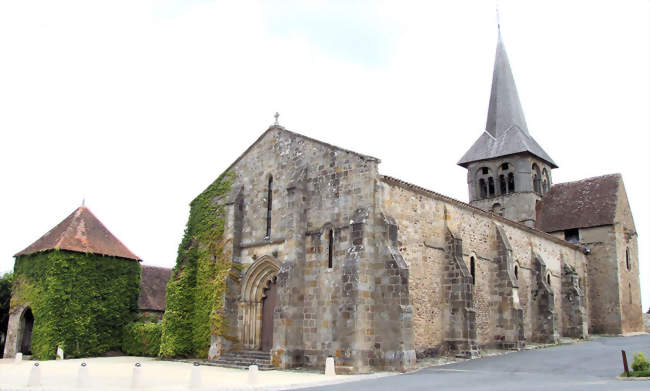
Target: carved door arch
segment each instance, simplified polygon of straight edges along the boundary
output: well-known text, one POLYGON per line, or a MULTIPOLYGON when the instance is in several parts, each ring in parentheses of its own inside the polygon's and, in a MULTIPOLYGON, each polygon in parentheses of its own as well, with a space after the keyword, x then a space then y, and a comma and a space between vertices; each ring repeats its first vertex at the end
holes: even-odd
POLYGON ((270 256, 264 256, 260 258, 248 268, 243 278, 242 291, 240 305, 242 312, 242 324, 240 330, 242 344, 247 348, 252 349, 261 349, 262 341, 262 336, 263 300, 265 296, 265 290, 270 288, 279 271, 280 267, 279 262, 274 258, 270 256))

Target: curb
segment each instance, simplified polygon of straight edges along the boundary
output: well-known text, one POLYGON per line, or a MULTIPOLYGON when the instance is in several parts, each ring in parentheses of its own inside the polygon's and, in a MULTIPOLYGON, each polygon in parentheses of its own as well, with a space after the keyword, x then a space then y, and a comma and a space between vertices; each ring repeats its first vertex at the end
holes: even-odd
POLYGON ((650 379, 650 377, 631 377, 621 376, 617 376, 616 378, 617 380, 630 381, 649 381, 650 379))

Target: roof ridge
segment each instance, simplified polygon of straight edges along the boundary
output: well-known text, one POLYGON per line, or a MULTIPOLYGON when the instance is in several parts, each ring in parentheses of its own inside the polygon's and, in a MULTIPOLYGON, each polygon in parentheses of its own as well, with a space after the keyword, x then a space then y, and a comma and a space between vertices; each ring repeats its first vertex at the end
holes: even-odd
POLYGON ((553 186, 566 185, 584 181, 592 180, 607 177, 615 177, 622 178, 622 174, 620 173, 610 173, 612 174, 607 174, 594 176, 576 180, 564 182, 556 183, 553 184, 553 186))
POLYGON ((397 178, 385 175, 379 174, 381 180, 394 182, 399 185, 406 186, 418 191, 434 196, 441 199, 461 206, 488 217, 493 218, 501 222, 533 233, 557 243, 576 249, 582 250, 582 247, 565 241, 538 229, 530 227, 520 223, 481 209, 459 200, 442 194, 402 180, 397 178))
MULTIPOLYGON (((58 249, 59 248, 60 248, 64 237, 66 237, 71 229, 73 225, 74 224, 68 224, 62 235, 60 236, 56 242, 54 247, 58 249)), ((69 218, 73 221, 77 218, 80 213, 80 211, 82 207, 78 207, 74 212, 67 217, 60 223, 62 223, 69 218)), ((46 235, 53 230, 56 226, 46 233, 46 235)))
POLYGON ((168 270, 172 270, 173 268, 161 266, 155 265, 151 265, 141 264, 141 267, 145 268, 152 268, 168 270))
POLYGON ((84 205, 83 205, 78 208, 78 209, 82 210, 88 213, 95 219, 99 222, 99 223, 112 237, 114 239, 121 245, 129 252, 135 256, 136 256, 137 260, 142 261, 142 259, 136 255, 115 235, 111 232, 111 230, 106 227, 100 219, 96 217, 96 216, 89 208, 84 205))

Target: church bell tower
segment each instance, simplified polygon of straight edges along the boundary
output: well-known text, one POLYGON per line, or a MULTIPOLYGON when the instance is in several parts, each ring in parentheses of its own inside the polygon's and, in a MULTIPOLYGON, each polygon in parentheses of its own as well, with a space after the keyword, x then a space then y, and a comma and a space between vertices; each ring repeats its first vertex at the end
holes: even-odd
POLYGON ((504 45, 499 31, 486 127, 484 132, 460 160, 458 164, 468 170, 467 177, 470 204, 479 208, 524 224, 534 228, 536 216, 535 204, 550 188, 552 183, 551 170, 558 167, 550 157, 532 137, 529 133, 504 45))

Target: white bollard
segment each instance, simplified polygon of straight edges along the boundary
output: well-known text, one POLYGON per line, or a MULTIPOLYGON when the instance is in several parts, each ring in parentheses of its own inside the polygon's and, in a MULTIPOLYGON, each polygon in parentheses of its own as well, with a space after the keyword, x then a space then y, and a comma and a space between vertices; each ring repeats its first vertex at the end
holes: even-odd
POLYGON ((81 387, 85 388, 89 387, 89 376, 87 364, 84 362, 82 362, 79 368, 78 372, 77 381, 76 383, 77 387, 81 387))
POLYGON ((21 353, 16 353, 15 360, 15 362, 21 362, 23 358, 23 354, 21 353))
POLYGON ((201 371, 200 366, 198 362, 194 362, 191 371, 189 385, 190 388, 198 388, 202 386, 201 371))
POLYGON ((64 358, 64 353, 63 349, 59 346, 57 347, 56 356, 56 360, 63 360, 64 358))
POLYGON ((325 375, 328 376, 332 377, 336 375, 335 370, 334 360, 333 357, 329 357, 326 359, 325 370, 325 375))
POLYGON ((259 384, 258 383, 259 379, 258 372, 258 366, 256 365, 251 365, 249 366, 248 375, 248 384, 253 385, 259 384))
POLYGON ((39 386, 41 385, 41 373, 40 364, 36 361, 30 371, 28 380, 27 385, 28 387, 39 386))
POLYGON ((136 363, 133 369, 131 383, 131 388, 138 388, 142 386, 142 368, 140 363, 136 363))

